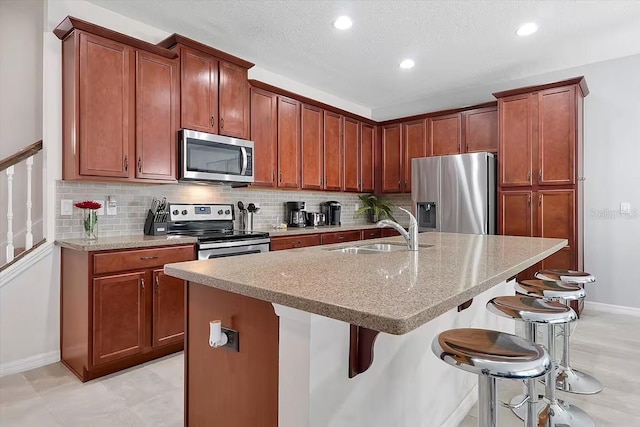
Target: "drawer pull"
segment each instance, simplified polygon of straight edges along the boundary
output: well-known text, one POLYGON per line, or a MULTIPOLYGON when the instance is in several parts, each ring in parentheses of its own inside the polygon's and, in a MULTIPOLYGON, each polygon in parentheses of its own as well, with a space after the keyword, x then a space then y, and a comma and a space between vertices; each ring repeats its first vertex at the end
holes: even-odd
POLYGON ((144 256, 140 257, 140 260, 149 260, 156 259, 159 257, 154 255, 155 256, 144 256))
POLYGON ((338 239, 344 239, 344 236, 338 236, 338 239))
POLYGON ((141 284, 143 291, 145 288, 145 284, 144 279, 141 279, 141 284))

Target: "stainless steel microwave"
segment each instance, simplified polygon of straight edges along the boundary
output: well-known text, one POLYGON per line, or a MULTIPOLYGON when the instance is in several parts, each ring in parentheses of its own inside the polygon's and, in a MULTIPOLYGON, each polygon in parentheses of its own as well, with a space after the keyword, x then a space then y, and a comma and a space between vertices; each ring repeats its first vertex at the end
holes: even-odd
POLYGON ((183 129, 178 133, 180 151, 179 162, 180 160, 179 177, 180 181, 205 181, 221 183, 254 183, 254 177, 253 158, 254 142, 225 136, 206 133, 183 129))

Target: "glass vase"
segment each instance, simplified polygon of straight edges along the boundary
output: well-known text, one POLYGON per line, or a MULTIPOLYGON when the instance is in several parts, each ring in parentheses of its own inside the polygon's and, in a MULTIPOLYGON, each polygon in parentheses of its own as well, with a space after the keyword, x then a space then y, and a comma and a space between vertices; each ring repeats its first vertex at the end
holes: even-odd
POLYGON ((86 239, 93 240, 97 239, 97 223, 98 219, 96 210, 88 209, 83 209, 83 222, 85 233, 86 239))

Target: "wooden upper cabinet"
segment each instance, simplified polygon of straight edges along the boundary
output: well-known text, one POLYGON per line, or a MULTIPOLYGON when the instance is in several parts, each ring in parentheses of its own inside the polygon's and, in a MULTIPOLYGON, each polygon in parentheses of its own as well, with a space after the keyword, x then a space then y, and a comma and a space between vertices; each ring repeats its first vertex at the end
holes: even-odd
POLYGON ((177 94, 179 82, 177 60, 170 60, 151 53, 137 51, 136 57, 136 178, 149 178, 159 180, 176 181, 177 125, 177 116, 179 109, 177 94))
POLYGON ((575 183, 576 118, 576 90, 574 86, 544 90, 538 93, 539 122, 538 129, 538 172, 537 183, 541 185, 570 185, 575 183))
POLYGON ((462 113, 457 113, 440 116, 430 118, 430 139, 433 156, 456 154, 462 153, 462 113))
POLYGON ((498 152, 498 118, 497 107, 487 107, 463 112, 465 125, 464 140, 464 152, 498 152))
POLYGON ((323 188, 327 190, 342 190, 343 180, 342 133, 342 116, 328 111, 324 111, 324 171, 323 188))
POLYGON ((402 191, 402 177, 401 128, 401 124, 393 124, 391 125, 383 126, 381 131, 382 159, 382 193, 398 193, 402 191))
POLYGON ((533 212, 532 203, 533 193, 530 191, 502 191, 499 196, 500 200, 499 225, 499 234, 515 236, 534 236, 533 212))
POLYGON ((532 119, 531 94, 522 94, 499 99, 498 103, 499 119, 499 176, 501 186, 532 186, 532 168, 533 164, 532 153, 532 119))
POLYGON ((98 365, 129 356, 142 352, 145 346, 145 327, 146 287, 151 286, 150 282, 145 284, 145 272, 136 272, 93 279, 93 364, 98 365))
POLYGON ((302 177, 301 181, 303 189, 323 189, 323 110, 309 105, 303 105, 301 109, 301 148, 302 156, 301 165, 302 177))
POLYGON ((344 181, 343 190, 356 192, 360 190, 360 123, 356 120, 345 117, 343 124, 343 161, 344 181))
POLYGON ((403 149, 404 153, 403 166, 403 172, 404 178, 403 189, 406 193, 411 191, 411 160, 415 158, 426 157, 427 155, 427 120, 425 119, 403 123, 403 149))
POLYGON ((254 158, 261 160, 254 163, 254 182, 252 186, 276 187, 277 183, 276 177, 277 161, 276 155, 277 151, 278 128, 277 105, 277 95, 257 88, 251 88, 251 108, 250 137, 254 144, 254 158))
POLYGON ((248 138, 248 133, 249 118, 248 71, 246 68, 221 60, 219 64, 219 133, 227 136, 239 138, 248 138))
MULTIPOLYGON (((79 174, 89 176, 112 177, 128 177, 134 175, 130 172, 135 167, 134 140, 134 91, 132 79, 134 61, 133 57, 134 51, 128 46, 101 37, 79 32, 79 136, 78 140, 79 164, 79 174)), ((74 72, 68 69, 73 66, 73 51, 68 51, 65 61, 65 71, 74 72)), ((73 115, 74 111, 65 111, 67 122, 73 115)), ((65 93, 65 97, 73 97, 74 93, 65 93)), ((65 86, 64 90, 72 90, 72 87, 65 86)), ((71 122, 67 126, 78 126, 71 122)), ((64 155, 70 156, 71 152, 64 155)))
POLYGON ((185 313, 184 312, 185 300, 184 296, 185 292, 185 281, 177 278, 165 275, 162 269, 153 270, 153 320, 152 324, 153 336, 153 347, 182 342, 184 338, 185 313))
POLYGON ((182 46, 181 51, 181 128, 190 129, 210 133, 218 133, 218 59, 197 50, 182 46))
POLYGON ((361 124, 361 135, 360 156, 361 166, 360 170, 361 176, 361 180, 360 191, 367 192, 375 192, 375 151, 376 127, 363 123, 361 124))
POLYGON ((278 117, 278 187, 283 188, 300 188, 300 106, 299 102, 289 98, 278 96, 278 107, 277 111, 278 117))

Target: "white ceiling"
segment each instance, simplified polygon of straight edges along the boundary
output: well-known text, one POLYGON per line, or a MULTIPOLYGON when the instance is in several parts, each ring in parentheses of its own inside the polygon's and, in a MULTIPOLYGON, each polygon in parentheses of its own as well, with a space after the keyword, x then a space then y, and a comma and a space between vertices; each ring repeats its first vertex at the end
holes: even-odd
POLYGON ((395 107, 459 91, 596 62, 640 53, 640 1, 396 1, 262 0, 247 1, 185 0, 89 0, 98 5, 168 32, 176 32, 253 62, 265 69, 371 109, 374 119, 378 110, 388 117, 395 107), (514 32, 520 24, 532 21, 538 23, 539 31, 530 37, 517 37, 514 32), (330 23, 342 13, 351 16, 354 23, 350 30, 338 31, 330 23), (407 56, 413 58, 417 65, 411 70, 399 70, 398 63, 407 56))

